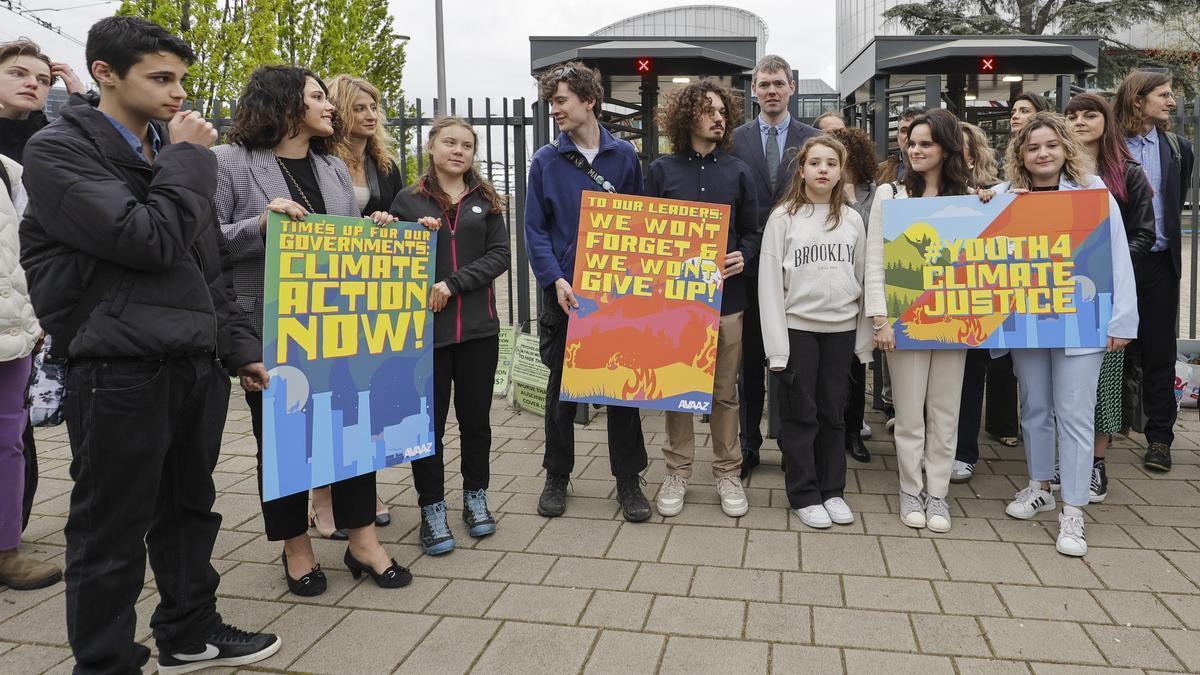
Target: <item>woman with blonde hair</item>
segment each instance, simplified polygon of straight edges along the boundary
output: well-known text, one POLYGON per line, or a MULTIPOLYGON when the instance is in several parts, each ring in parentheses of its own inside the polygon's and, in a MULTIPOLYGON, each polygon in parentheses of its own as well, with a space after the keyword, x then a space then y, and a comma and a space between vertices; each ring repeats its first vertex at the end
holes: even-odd
POLYGON ((385 127, 386 114, 382 107, 380 90, 364 79, 346 74, 336 75, 328 84, 330 101, 334 104, 346 126, 345 136, 335 148, 335 152, 346 164, 350 171, 357 206, 364 216, 379 211, 386 211, 403 186, 404 177, 395 160, 396 142, 385 127))
MULTIPOLYGON (((1030 348, 1011 351, 1020 389, 1022 425, 1030 477, 1029 486, 1017 493, 1005 512, 1016 519, 1029 519, 1057 507, 1049 485, 1055 473, 1055 449, 1057 444, 1063 504, 1056 547, 1061 554, 1078 557, 1087 553, 1082 508, 1089 503, 1094 437, 1094 419, 1098 379, 1105 352, 1118 352, 1137 336, 1138 315, 1135 277, 1121 211, 1115 199, 1108 194, 1113 288, 1112 313, 1107 326, 1108 338, 1106 348, 1030 348)), ((1044 111, 1027 120, 1008 147, 1004 168, 1011 181, 995 187, 997 192, 1028 192, 1106 188, 1104 182, 1093 173, 1095 164, 1092 156, 1069 129, 1065 117, 1044 111)))

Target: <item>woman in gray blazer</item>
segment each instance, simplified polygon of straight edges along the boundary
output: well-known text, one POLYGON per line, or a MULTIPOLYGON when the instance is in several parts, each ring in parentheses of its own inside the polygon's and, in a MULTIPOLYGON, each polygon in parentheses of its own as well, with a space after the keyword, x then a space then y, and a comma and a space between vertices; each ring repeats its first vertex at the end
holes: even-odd
MULTIPOLYGON (((322 80, 306 69, 285 66, 268 66, 255 69, 240 99, 227 144, 213 149, 219 163, 215 200, 219 223, 227 245, 238 304, 261 336, 262 328, 265 240, 268 210, 301 220, 309 213, 359 217, 347 166, 332 152, 342 126, 322 80)), ((375 527, 376 491, 374 472, 331 484, 336 525, 346 531, 350 542, 343 560, 356 578, 365 572, 381 587, 402 587, 411 582, 411 572, 396 563, 380 545, 375 527)), ((299 596, 316 596, 326 589, 326 579, 316 559, 308 533, 307 493, 301 492, 261 504, 268 540, 284 542, 283 562, 289 590, 299 596)), ((262 393, 246 392, 258 449, 258 465, 261 491, 262 459, 262 393)), ((372 215, 379 222, 391 222, 391 215, 381 213, 372 215)))

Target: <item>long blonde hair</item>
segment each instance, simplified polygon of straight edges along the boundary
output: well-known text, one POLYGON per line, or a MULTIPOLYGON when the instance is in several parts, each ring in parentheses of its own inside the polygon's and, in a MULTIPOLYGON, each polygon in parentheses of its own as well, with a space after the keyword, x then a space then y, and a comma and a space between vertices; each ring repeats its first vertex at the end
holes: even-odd
POLYGON ((840 226, 843 209, 846 203, 845 190, 845 168, 848 154, 845 146, 830 134, 823 134, 808 139, 800 149, 795 164, 795 171, 785 191, 779 200, 779 206, 785 208, 788 215, 794 215, 804 206, 809 206, 811 211, 815 211, 815 204, 806 193, 803 170, 809 152, 815 146, 822 145, 834 151, 838 158, 840 167, 839 178, 832 190, 829 203, 829 213, 826 220, 828 230, 833 230, 840 226))
POLYGON ((968 168, 971 175, 972 187, 980 189, 989 188, 1000 182, 997 172, 996 160, 985 133, 982 129, 972 123, 960 122, 960 127, 967 139, 967 154, 969 158, 969 164, 968 168))
POLYGON ((1048 128, 1057 135, 1063 148, 1065 162, 1061 171, 1074 185, 1083 185, 1088 177, 1094 173, 1094 159, 1068 128, 1066 118, 1054 112, 1040 112, 1035 115, 1020 129, 1007 148, 1005 163, 1005 170, 1010 182, 1010 187, 1028 189, 1032 188, 1032 177, 1024 163, 1024 150, 1033 131, 1042 128, 1048 128))
MULTIPOLYGON (((364 79, 347 74, 338 74, 328 84, 329 96, 348 128, 353 118, 353 108, 354 102, 360 92, 368 94, 377 105, 381 105, 381 94, 377 88, 364 79)), ((386 113, 381 107, 380 115, 382 119, 376 125, 374 134, 367 142, 366 152, 374 161, 380 172, 386 176, 393 170, 396 142, 387 130, 385 125, 386 113)), ((335 149, 336 154, 352 169, 358 168, 362 163, 362 157, 352 156, 348 130, 335 149)))

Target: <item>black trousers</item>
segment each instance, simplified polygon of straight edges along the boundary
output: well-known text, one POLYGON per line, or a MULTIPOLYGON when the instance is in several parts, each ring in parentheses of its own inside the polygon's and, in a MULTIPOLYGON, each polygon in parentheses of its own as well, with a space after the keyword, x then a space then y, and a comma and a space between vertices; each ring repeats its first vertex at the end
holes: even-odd
POLYGON ((987 349, 968 350, 962 392, 960 398, 960 413, 957 439, 956 460, 975 465, 980 457, 978 443, 981 421, 990 435, 997 437, 1016 437, 1020 436, 1017 409, 1017 382, 1012 366, 1011 354, 994 360, 987 349), (986 392, 986 416, 983 410, 986 392))
MULTIPOLYGON (((376 495, 375 471, 355 477, 330 484, 335 527, 339 529, 356 529, 373 523, 375 517, 376 495)), ((268 540, 275 541, 290 539, 306 533, 308 529, 308 491, 301 491, 278 499, 262 502, 264 527, 268 540)), ((261 392, 246 392, 246 399, 252 413, 252 427, 257 445, 257 468, 260 499, 262 495, 262 405, 263 397, 261 392)))
POLYGON ((846 472, 844 412, 848 385, 847 365, 854 351, 855 331, 819 333, 789 329, 790 357, 786 370, 775 375, 781 382, 780 411, 782 430, 780 444, 785 466, 785 485, 790 508, 798 509, 819 504, 831 498, 843 496, 846 472))
POLYGON ((847 382, 848 394, 844 412, 845 434, 847 439, 851 438, 856 434, 861 434, 865 416, 866 366, 852 352, 847 382))
POLYGON ((760 312, 756 278, 749 277, 746 284, 747 307, 744 311, 742 341, 743 356, 741 374, 738 381, 739 413, 740 430, 739 435, 742 449, 757 452, 763 443, 761 429, 766 391, 765 376, 765 364, 766 358, 760 320, 760 312))
POLYGON ((22 513, 22 529, 27 527, 30 517, 33 503, 38 484, 38 474, 37 453, 32 425, 28 419, 23 434, 23 454, 25 461, 25 474, 22 513))
POLYGON ((68 370, 64 406, 73 459, 69 470, 74 481, 66 529, 66 607, 68 635, 76 661, 75 673, 136 674, 149 657, 149 649, 135 642, 135 605, 143 586, 147 553, 161 600, 149 621, 160 652, 182 650, 200 642, 221 621, 215 606, 219 576, 209 562, 222 517, 211 510, 216 496, 211 475, 218 459, 228 406, 230 379, 210 356, 156 361, 74 361, 68 370))
POLYGON ((1180 292, 1180 280, 1176 275, 1170 251, 1149 253, 1138 268, 1138 307, 1139 315, 1138 338, 1142 363, 1142 402, 1146 420, 1143 430, 1148 443, 1163 443, 1170 446, 1174 439, 1173 427, 1177 417, 1177 405, 1174 394, 1176 347, 1176 322, 1180 292))
MULTIPOLYGON (((546 400, 545 431, 546 440, 543 467, 550 473, 570 475, 574 467, 574 422, 578 403, 559 400, 566 343, 567 316, 558 305, 554 288, 543 290, 543 303, 539 318, 539 349, 542 362, 550 369, 546 400)), ((608 405, 607 410, 607 427, 610 467, 613 476, 619 478, 636 476, 646 469, 648 462, 639 408, 608 405)))
POLYGON ((491 437, 490 416, 493 383, 498 360, 498 335, 434 348, 435 455, 412 461, 413 479, 420 507, 445 500, 444 450, 443 439, 452 392, 460 434, 460 471, 463 482, 463 492, 485 489, 489 486, 491 437))

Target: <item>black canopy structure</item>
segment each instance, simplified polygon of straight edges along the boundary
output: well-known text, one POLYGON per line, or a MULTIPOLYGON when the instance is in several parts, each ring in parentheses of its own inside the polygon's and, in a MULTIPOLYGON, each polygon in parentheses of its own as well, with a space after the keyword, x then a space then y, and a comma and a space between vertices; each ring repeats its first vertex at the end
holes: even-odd
MULTIPOLYGON (((759 38, 750 36, 688 37, 678 36, 592 35, 588 36, 530 36, 531 72, 535 77, 546 69, 566 61, 577 60, 600 70, 606 95, 605 105, 601 120, 609 130, 634 142, 645 161, 650 161, 660 154, 659 139, 654 114, 662 94, 700 77, 714 77, 743 92, 749 101, 749 73, 755 65, 759 38)), ((539 124, 535 125, 534 147, 539 147, 550 139, 541 137, 549 128, 546 106, 539 106, 539 124)))
POLYGON ((927 106, 944 104, 956 114, 971 121, 985 117, 1001 119, 1008 115, 1008 101, 1022 90, 1047 94, 1062 108, 1071 95, 1073 84, 1082 88, 1089 73, 1095 72, 1099 61, 1099 38, 1094 36, 875 36, 839 73, 839 90, 850 117, 871 132, 879 148, 887 147, 890 126, 895 112, 916 98, 927 106))

